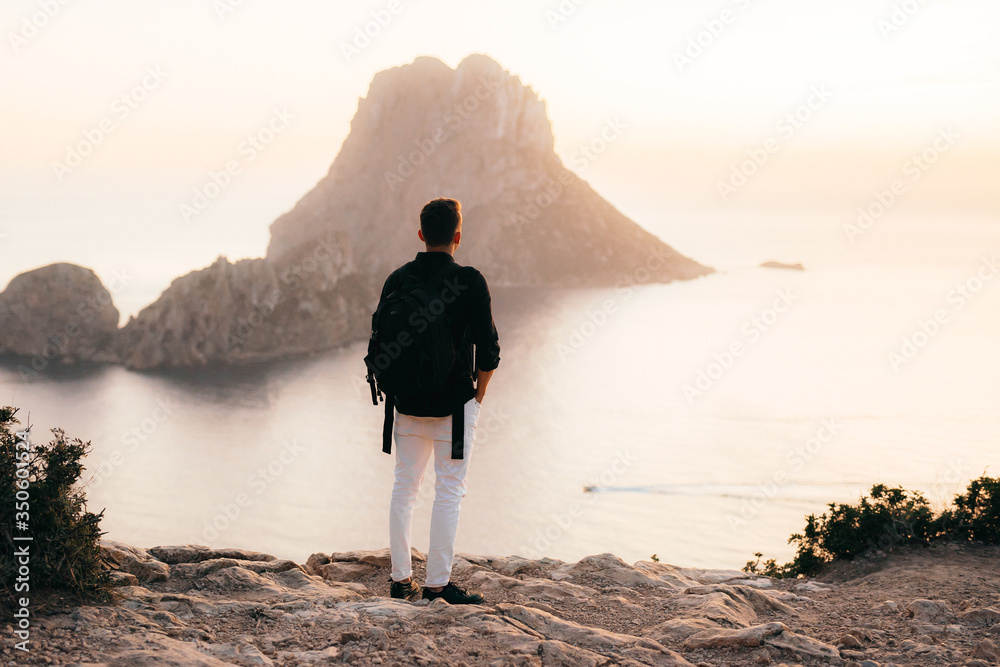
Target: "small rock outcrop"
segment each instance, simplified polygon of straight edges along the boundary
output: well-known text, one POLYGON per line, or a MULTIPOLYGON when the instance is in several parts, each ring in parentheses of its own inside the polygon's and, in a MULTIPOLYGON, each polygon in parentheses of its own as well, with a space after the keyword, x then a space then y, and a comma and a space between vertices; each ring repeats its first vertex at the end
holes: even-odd
POLYGON ((162 367, 202 366, 211 363, 241 363, 321 350, 367 335, 370 324, 370 301, 378 295, 352 272, 344 240, 330 235, 298 256, 279 263, 261 259, 242 260, 234 264, 222 257, 209 267, 176 279, 158 300, 128 321, 121 334, 122 361, 128 368, 138 370, 162 367))
POLYGON ((92 270, 68 263, 57 263, 20 274, 14 278, 0 296, 0 355, 34 358, 46 363, 51 361, 65 363, 90 362, 116 362, 115 341, 120 314, 113 303, 111 294, 92 270))
POLYGON ((762 268, 769 268, 791 270, 804 271, 805 269, 802 263, 785 263, 773 260, 764 262, 759 266, 762 268))

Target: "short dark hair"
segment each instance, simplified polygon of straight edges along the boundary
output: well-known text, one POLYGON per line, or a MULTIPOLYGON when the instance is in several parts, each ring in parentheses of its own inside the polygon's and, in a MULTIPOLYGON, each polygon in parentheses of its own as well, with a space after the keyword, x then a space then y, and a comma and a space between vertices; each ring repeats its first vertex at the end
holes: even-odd
POLYGON ((461 205, 458 200, 447 198, 440 198, 429 201, 420 212, 420 227, 423 233, 425 243, 429 246, 435 247, 448 246, 452 241, 461 220, 461 205))

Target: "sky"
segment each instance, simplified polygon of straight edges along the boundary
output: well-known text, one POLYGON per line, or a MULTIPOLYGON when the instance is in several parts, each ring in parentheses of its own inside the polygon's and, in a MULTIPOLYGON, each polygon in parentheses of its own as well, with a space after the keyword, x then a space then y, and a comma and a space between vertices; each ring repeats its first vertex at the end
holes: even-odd
POLYGON ((715 2, 572 0, 488 4, 441 0, 385 0, 347 3, 301 0, 7 0, 0 9, 0 147, 0 285, 19 272, 60 260, 94 267, 107 284, 115 272, 133 275, 119 305, 127 313, 150 301, 174 277, 209 264, 221 253, 232 259, 264 255, 270 223, 323 177, 345 137, 360 98, 377 72, 429 54, 454 67, 471 53, 486 53, 533 88, 546 103, 559 154, 566 162, 613 120, 625 129, 579 174, 622 211, 686 253, 711 255, 717 244, 709 220, 744 218, 765 229, 804 211, 839 228, 901 178, 908 188, 892 215, 960 215, 962 219, 993 223, 1000 204, 994 183, 1000 160, 1000 9, 994 0, 844 0, 805 3, 792 0, 726 0, 715 2), (195 220, 182 220, 178 210, 232 159, 242 170, 195 220), (281 127, 251 152, 244 143, 267 128, 281 127))

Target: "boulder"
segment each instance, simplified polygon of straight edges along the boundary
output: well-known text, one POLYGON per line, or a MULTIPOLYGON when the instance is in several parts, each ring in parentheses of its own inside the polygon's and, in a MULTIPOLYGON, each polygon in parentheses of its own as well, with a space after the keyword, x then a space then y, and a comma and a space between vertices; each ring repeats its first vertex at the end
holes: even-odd
POLYGON ((918 622, 936 624, 952 620, 955 618, 950 602, 943 600, 931 600, 919 599, 912 602, 906 609, 907 616, 918 622))
POLYGON ((990 627, 996 624, 1000 623, 1000 611, 990 608, 982 608, 978 609, 973 609, 966 612, 960 617, 963 624, 973 626, 983 626, 990 627))
POLYGON ((111 294, 91 269, 67 263, 56 263, 17 275, 0 295, 0 355, 31 357, 32 363, 24 367, 40 373, 50 363, 117 362, 116 339, 120 314, 113 303, 111 294))
POLYGON ((1000 662, 1000 647, 990 639, 985 639, 978 643, 972 653, 972 657, 988 661, 995 663, 1000 662))
MULTIPOLYGON (((114 541, 101 539, 100 544, 101 559, 114 570, 135 576, 136 582, 143 582, 166 581, 170 576, 170 566, 151 556, 147 550, 114 541)), ((118 585, 134 585, 128 578, 117 577, 117 581, 122 582, 118 585)))
POLYGON ((131 648, 123 651, 107 663, 108 667, 226 667, 232 664, 200 651, 192 643, 154 634, 150 634, 145 646, 141 648, 131 648))
POLYGON ((561 566, 555 571, 574 576, 585 574, 596 575, 627 587, 631 586, 644 585, 676 589, 680 590, 695 582, 680 574, 677 568, 664 564, 641 561, 632 566, 610 552, 586 557, 574 564, 561 566))
POLYGON ((193 563, 222 558, 246 561, 271 561, 276 559, 271 555, 253 551, 231 548, 211 548, 201 545, 184 545, 182 546, 160 546, 149 548, 149 553, 161 561, 171 565, 182 563, 193 563))
POLYGON ((252 561, 246 561, 228 558, 219 558, 193 563, 180 563, 172 567, 176 576, 192 579, 199 579, 224 568, 239 567, 255 573, 276 572, 282 572, 294 569, 301 569, 301 566, 289 560, 252 561))
MULTIPOLYGON (((373 568, 391 568, 392 564, 390 548, 379 549, 381 550, 365 551, 334 552, 330 554, 316 553, 311 555, 304 566, 307 572, 318 574, 322 566, 332 563, 358 563, 367 565, 373 568)), ((415 548, 411 548, 411 561, 419 563, 426 562, 426 556, 415 548)))
POLYGON ((315 572, 325 580, 341 582, 346 582, 355 581, 371 574, 376 571, 375 566, 362 563, 338 562, 333 562, 316 567, 315 572))
POLYGON ((681 642, 693 635, 706 631, 720 628, 719 624, 711 620, 700 618, 672 618, 654 626, 644 629, 641 634, 665 643, 681 642))
POLYGON ((776 636, 788 630, 788 627, 781 623, 776 622, 740 629, 733 629, 721 628, 705 630, 689 637, 684 642, 684 649, 689 650, 712 648, 750 647, 761 646, 766 639, 776 636))
POLYGON ((836 647, 806 636, 791 632, 782 632, 781 634, 765 639, 766 644, 782 650, 791 652, 804 658, 812 658, 824 660, 837 664, 842 664, 842 660, 836 647))
POLYGON ((505 590, 524 595, 530 598, 554 601, 573 600, 584 600, 592 598, 596 593, 595 589, 566 582, 559 582, 537 578, 515 578, 488 571, 479 571, 474 573, 468 578, 468 582, 472 587, 486 591, 501 591, 505 590))
POLYGON ((897 603, 893 601, 884 601, 875 607, 875 612, 882 615, 890 615, 898 613, 899 609, 897 603))

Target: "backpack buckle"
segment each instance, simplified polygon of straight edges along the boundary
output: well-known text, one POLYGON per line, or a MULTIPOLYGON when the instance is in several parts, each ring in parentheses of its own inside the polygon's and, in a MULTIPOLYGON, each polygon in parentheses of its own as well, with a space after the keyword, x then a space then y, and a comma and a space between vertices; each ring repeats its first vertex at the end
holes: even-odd
POLYGON ((377 388, 376 381, 370 370, 366 378, 370 386, 371 394, 373 402, 373 405, 377 406, 381 397, 381 392, 377 388))

